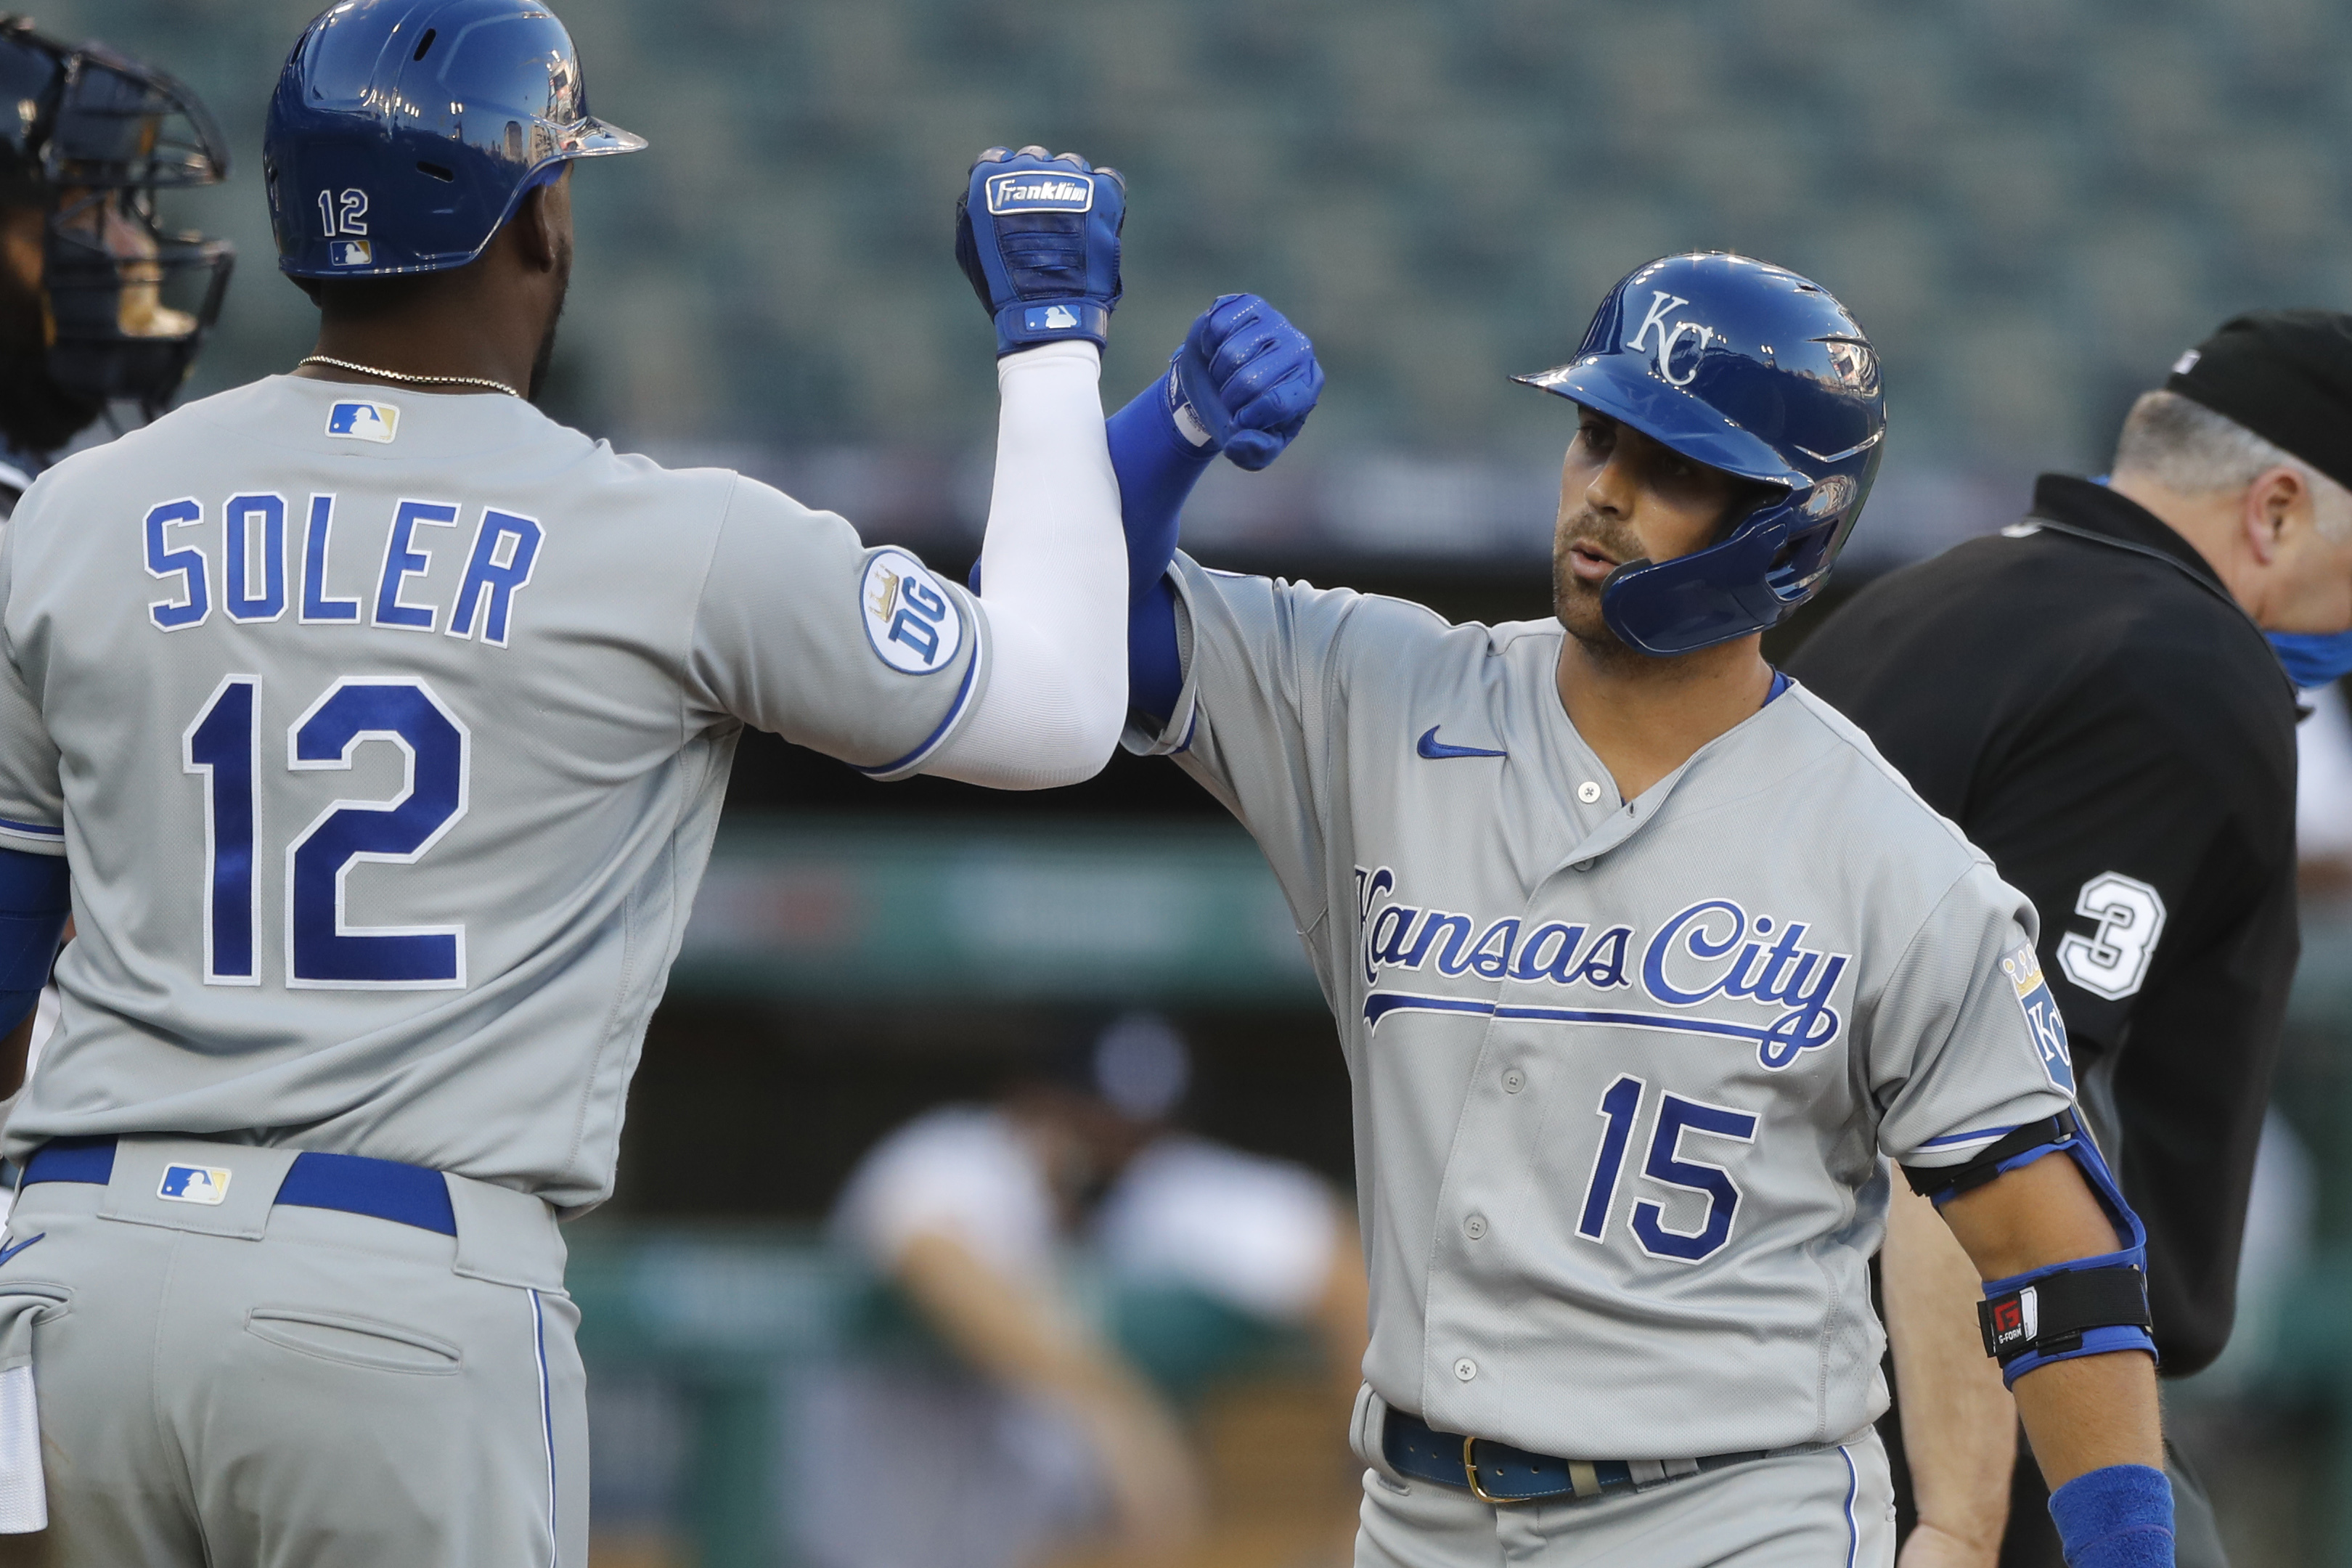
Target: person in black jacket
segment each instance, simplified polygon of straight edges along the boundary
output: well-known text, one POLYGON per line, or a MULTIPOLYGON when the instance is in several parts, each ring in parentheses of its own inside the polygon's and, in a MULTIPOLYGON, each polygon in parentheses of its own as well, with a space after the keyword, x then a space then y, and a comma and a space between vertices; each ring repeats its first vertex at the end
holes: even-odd
MULTIPOLYGON (((2107 483, 2045 474, 2023 521, 1867 586, 1801 645, 1790 671, 1853 720, 1929 804, 1957 823, 2040 911, 2039 953, 2069 1027, 2085 1113, 2148 1230, 2149 1294, 2165 1374, 2181 1376, 2210 1364, 2227 1342, 2252 1171, 2298 947, 2294 881, 2295 684, 2265 633, 2340 634, 2352 616, 2352 315, 2299 310, 2241 315, 2179 360, 2163 389, 2140 396, 2125 423, 2107 483)), ((1891 1218, 1882 1278, 1918 1527, 1905 1546, 1902 1566, 2059 1563, 2055 1536, 2039 1507, 2018 1507, 2000 1548, 2015 1454, 2014 1418, 1975 1325, 1976 1279, 1963 1258, 1906 1203, 1891 1218)), ((2180 1564, 2223 1563, 2209 1504, 2174 1457, 2180 1564)), ((2311 685, 2342 672, 2335 641, 2308 635, 2283 639, 2311 685)), ((2018 1501, 2038 1497, 2031 1464, 2016 1468, 2018 1501)))

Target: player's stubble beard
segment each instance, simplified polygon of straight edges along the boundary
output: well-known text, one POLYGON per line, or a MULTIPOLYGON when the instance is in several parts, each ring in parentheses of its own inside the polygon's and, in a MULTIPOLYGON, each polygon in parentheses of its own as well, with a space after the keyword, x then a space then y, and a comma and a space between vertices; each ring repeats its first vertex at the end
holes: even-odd
POLYGON ((1593 662, 1609 665, 1654 662, 1623 642, 1606 621, 1601 606, 1603 584, 1589 584, 1576 576, 1570 564, 1570 547, 1580 541, 1591 542, 1611 559, 1622 563, 1643 558, 1648 552, 1629 529, 1610 524, 1590 508, 1557 526, 1553 561, 1554 615, 1593 662))

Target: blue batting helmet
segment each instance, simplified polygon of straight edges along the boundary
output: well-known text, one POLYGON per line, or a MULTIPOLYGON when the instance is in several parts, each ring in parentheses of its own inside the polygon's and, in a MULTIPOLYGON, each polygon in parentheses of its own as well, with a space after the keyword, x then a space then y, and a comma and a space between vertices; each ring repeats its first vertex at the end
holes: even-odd
POLYGON ((1783 619, 1819 591, 1863 506, 1881 459, 1885 416, 1877 356, 1851 314, 1822 288, 1788 270, 1731 253, 1694 253, 1658 259, 1628 275, 1606 297, 1570 363, 1517 379, 1620 421, 1696 461, 1780 490, 1747 512, 1715 544, 1674 560, 1625 562, 1608 576, 1601 596, 1605 620, 1626 644, 1654 657, 1685 653, 1762 630, 1783 619))
POLYGON ((532 186, 555 177, 571 159, 635 152, 646 142, 589 115, 577 52, 561 21, 536 0, 343 0, 315 17, 290 52, 269 106, 264 145, 265 170, 281 269, 297 278, 369 277, 464 267, 478 257, 532 186))

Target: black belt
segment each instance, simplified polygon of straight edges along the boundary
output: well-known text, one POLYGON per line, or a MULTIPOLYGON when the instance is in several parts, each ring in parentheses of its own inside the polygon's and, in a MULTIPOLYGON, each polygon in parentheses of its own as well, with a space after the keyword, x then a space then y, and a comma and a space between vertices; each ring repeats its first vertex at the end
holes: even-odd
MULTIPOLYGON (((317 1207, 390 1220, 454 1237, 458 1232, 447 1184, 441 1173, 424 1167, 372 1157, 309 1151, 297 1154, 273 1198, 276 1205, 317 1207)), ((57 1139, 42 1145, 25 1164, 22 1185, 58 1181, 105 1184, 111 1179, 117 1140, 110 1137, 57 1139)))
POLYGON ((1561 1497, 1584 1500, 1613 1491, 1638 1491, 1668 1480, 1763 1458, 1769 1451, 1761 1450, 1714 1455, 1692 1460, 1573 1460, 1526 1451, 1504 1443, 1439 1431, 1414 1415, 1391 1408, 1387 1413, 1381 1449, 1391 1467, 1401 1474, 1470 1490, 1483 1501, 1507 1504, 1561 1497))

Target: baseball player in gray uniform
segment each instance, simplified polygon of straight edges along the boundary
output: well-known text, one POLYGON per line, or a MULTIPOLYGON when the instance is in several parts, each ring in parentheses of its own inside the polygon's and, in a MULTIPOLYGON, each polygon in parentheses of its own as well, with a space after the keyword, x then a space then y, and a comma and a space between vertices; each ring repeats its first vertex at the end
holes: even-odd
POLYGON ((1439 1568, 1509 1563, 1817 1568, 1892 1561, 1892 1498, 1872 1420, 1887 1404, 1867 1280, 1895 1171, 1934 1198, 1987 1279, 1986 1337, 2014 1386, 2075 1564, 2171 1563, 2139 1227, 2077 1122, 2063 1029, 2034 957, 2034 910, 1838 715, 1763 662, 1758 634, 1819 587, 1866 495, 1885 431, 1877 361, 1860 328, 1818 285, 1759 261, 1715 253, 1666 258, 1633 273, 1608 296, 1572 362, 1525 380, 1576 403, 1580 423, 1564 460, 1551 621, 1454 626, 1413 604, 1203 569, 1182 556, 1137 610, 1133 748, 1171 755, 1252 830, 1278 875, 1339 1026, 1353 1086, 1372 1332, 1352 1436, 1368 1468, 1357 1563, 1439 1568), (1155 643, 1177 675, 1148 679, 1155 643))
POLYGON ((301 369, 196 403, 43 476, 20 504, 0 549, 0 980, 19 1004, 46 970, 69 884, 79 934, 58 966, 63 1018, 5 1134, 26 1175, 0 1253, 0 1531, 49 1531, 55 1561, 76 1567, 583 1564, 586 1554, 584 1402, 557 1221, 610 1193, 625 1088, 704 866, 739 733, 754 724, 890 779, 920 771, 1010 788, 1087 777, 1111 754, 1125 713, 1125 557, 1096 380, 1117 279, 1122 183, 1075 158, 992 153, 973 168, 958 246, 996 321, 1003 405, 982 595, 732 472, 667 471, 551 423, 520 395, 543 363, 569 268, 571 165, 645 144, 589 115, 570 37, 534 0, 345 0, 312 22, 287 62, 265 143, 281 265, 321 306, 320 350, 301 369))

